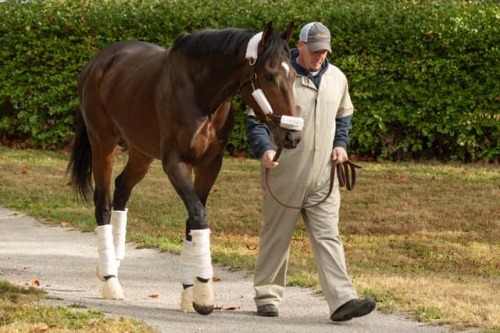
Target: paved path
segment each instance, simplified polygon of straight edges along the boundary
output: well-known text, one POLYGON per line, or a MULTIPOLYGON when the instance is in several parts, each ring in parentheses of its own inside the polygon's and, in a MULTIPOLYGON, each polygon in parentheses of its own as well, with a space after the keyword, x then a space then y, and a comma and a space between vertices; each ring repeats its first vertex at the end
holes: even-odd
POLYGON ((125 291, 126 300, 120 301, 101 300, 99 296, 100 281, 94 275, 97 259, 96 237, 94 233, 82 233, 70 229, 45 225, 28 216, 0 207, 0 278, 16 283, 36 279, 47 292, 52 304, 64 305, 77 303, 113 315, 121 315, 139 319, 162 332, 289 332, 334 332, 338 333, 355 332, 413 332, 422 333, 451 332, 448 328, 430 326, 410 321, 398 316, 385 314, 375 311, 368 316, 339 324, 330 322, 326 302, 321 297, 306 289, 288 287, 277 318, 264 318, 256 316, 253 300, 252 277, 246 274, 230 272, 220 267, 214 267, 214 275, 221 279, 214 286, 217 307, 235 307, 235 310, 215 310, 211 315, 185 314, 179 310, 181 286, 177 278, 179 256, 148 249, 136 249, 127 243, 127 254, 120 270, 120 279, 125 291), (156 294, 157 298, 149 297, 156 294))

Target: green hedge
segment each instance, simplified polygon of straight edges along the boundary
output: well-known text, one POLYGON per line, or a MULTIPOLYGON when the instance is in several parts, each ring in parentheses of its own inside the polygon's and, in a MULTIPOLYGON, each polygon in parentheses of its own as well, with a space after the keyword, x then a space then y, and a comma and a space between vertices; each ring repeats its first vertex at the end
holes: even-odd
MULTIPOLYGON (((500 157, 500 48, 500 8, 495 2, 373 0, 343 1, 301 0, 278 1, 210 0, 145 1, 33 1, 21 3, 10 0, 0 4, 0 137, 5 140, 21 140, 34 147, 59 149, 71 141, 73 116, 77 107, 76 82, 79 72, 94 53, 104 46, 118 40, 137 39, 168 46, 178 34, 205 28, 241 27, 259 29, 269 20, 283 30, 292 20, 298 27, 310 21, 319 20, 332 29, 334 54, 329 59, 344 71, 349 78, 351 95, 356 109, 350 152, 367 157, 397 159, 422 158, 469 161, 487 157, 491 159, 500 157)), ((228 150, 246 151, 244 124, 245 107, 236 95, 237 125, 228 150)))

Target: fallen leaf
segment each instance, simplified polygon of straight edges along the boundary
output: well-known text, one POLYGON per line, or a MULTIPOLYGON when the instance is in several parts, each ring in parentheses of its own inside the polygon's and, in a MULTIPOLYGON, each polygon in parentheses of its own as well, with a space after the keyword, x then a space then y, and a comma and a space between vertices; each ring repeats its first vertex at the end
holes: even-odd
POLYGON ((60 223, 61 227, 66 228, 70 226, 70 223, 66 221, 64 221, 60 223))
POLYGON ((33 280, 25 282, 25 285, 27 286, 36 287, 34 286, 39 287, 40 285, 40 281, 36 279, 33 279, 33 280))
POLYGON ((157 294, 152 294, 148 296, 151 298, 157 298, 160 296, 157 294))
POLYGON ((257 248, 257 244, 251 244, 247 243, 246 245, 247 249, 252 250, 256 250, 257 248))
POLYGON ((238 310, 241 308, 237 306, 215 306, 214 309, 216 310, 231 311, 238 310))
POLYGON ((22 174, 26 174, 30 173, 30 171, 27 166, 26 166, 22 168, 21 171, 22 174))
POLYGON ((212 279, 213 282, 219 282, 221 279, 219 277, 213 276, 212 279))

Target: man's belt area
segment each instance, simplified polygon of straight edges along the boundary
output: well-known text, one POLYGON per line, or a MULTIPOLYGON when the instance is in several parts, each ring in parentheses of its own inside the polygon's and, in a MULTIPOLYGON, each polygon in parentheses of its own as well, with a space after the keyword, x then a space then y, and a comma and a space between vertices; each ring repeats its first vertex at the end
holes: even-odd
MULTIPOLYGON (((287 208, 299 209, 308 208, 314 207, 324 202, 330 195, 333 189, 334 185, 334 180, 337 176, 339 184, 339 187, 346 187, 347 190, 351 191, 354 189, 356 182, 356 168, 362 168, 358 165, 349 160, 345 162, 336 164, 332 163, 330 180, 329 189, 327 195, 320 201, 311 205, 307 206, 291 206, 284 203, 279 200, 273 193, 269 183, 269 175, 270 169, 266 168, 265 173, 265 179, 267 187, 269 192, 276 202, 283 206, 287 208)), ((274 160, 277 161, 279 156, 280 150, 278 150, 277 155, 274 160)))

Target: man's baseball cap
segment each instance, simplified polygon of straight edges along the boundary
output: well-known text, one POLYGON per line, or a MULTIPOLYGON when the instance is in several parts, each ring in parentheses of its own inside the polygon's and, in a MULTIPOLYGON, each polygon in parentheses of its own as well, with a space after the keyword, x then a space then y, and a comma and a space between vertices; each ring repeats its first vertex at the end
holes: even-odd
POLYGON ((300 32, 299 39, 308 45, 310 51, 314 52, 322 50, 326 50, 331 53, 331 48, 330 44, 331 36, 329 29, 325 27, 322 23, 318 22, 312 22, 305 25, 300 32))

